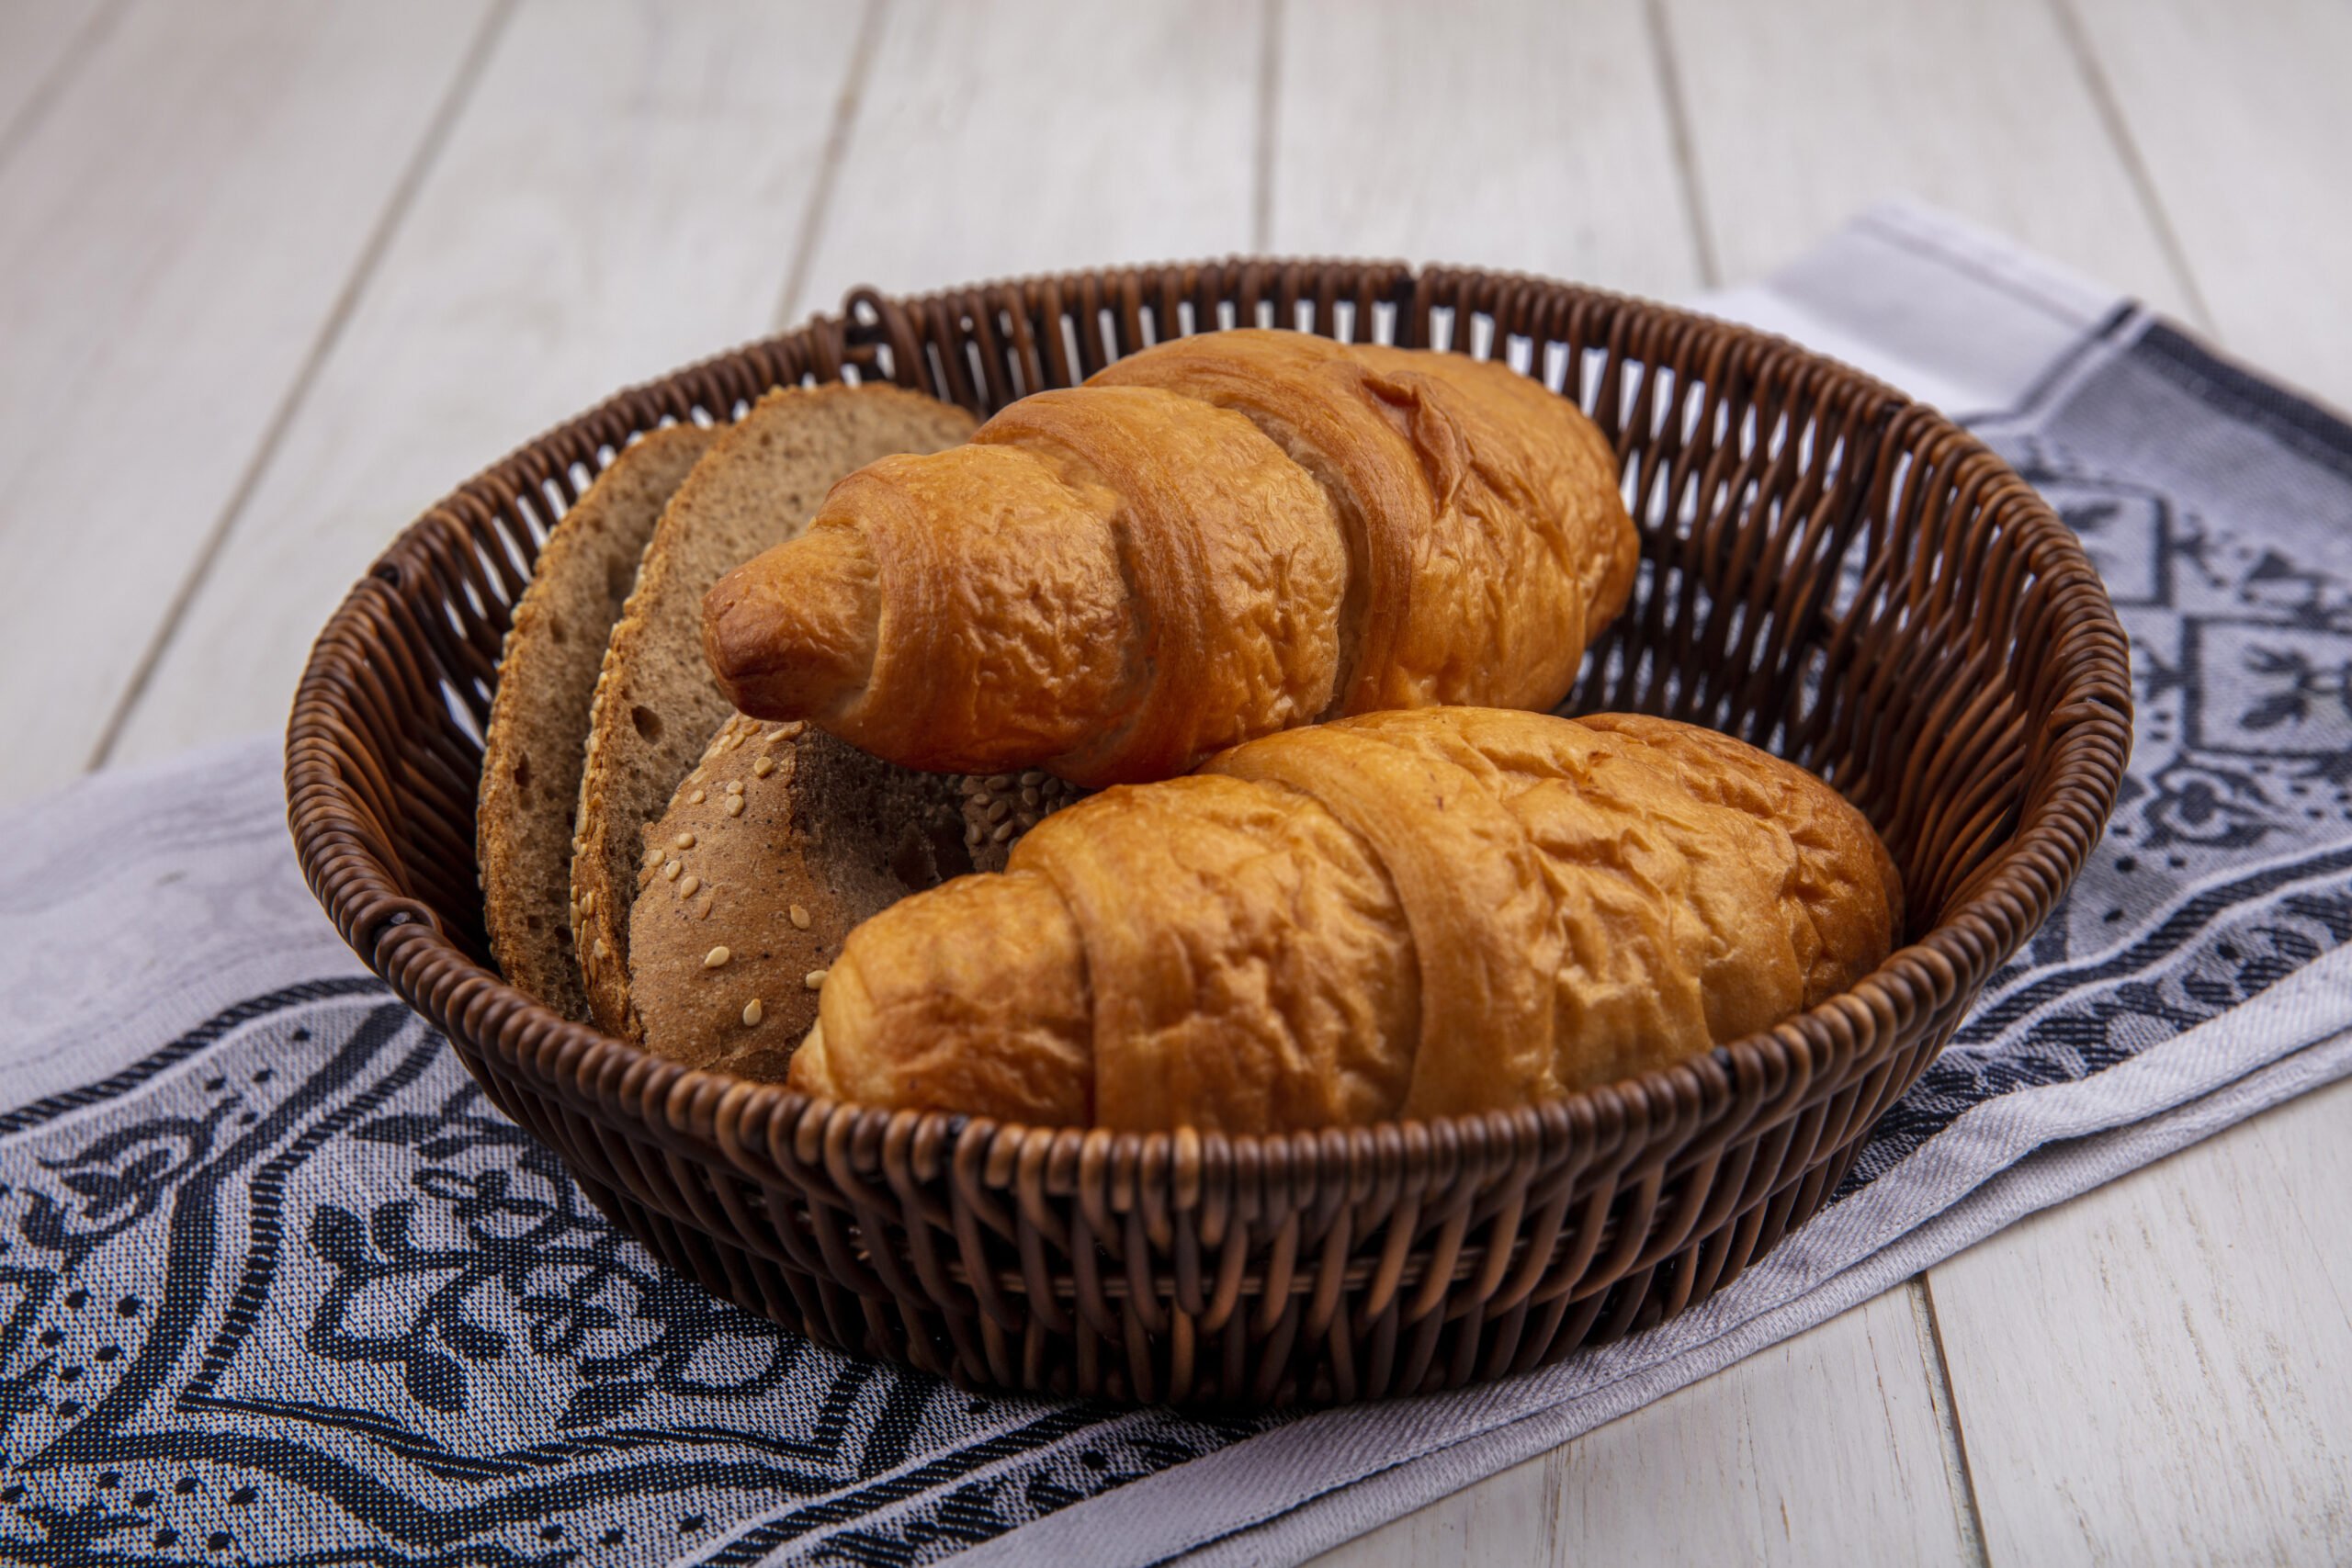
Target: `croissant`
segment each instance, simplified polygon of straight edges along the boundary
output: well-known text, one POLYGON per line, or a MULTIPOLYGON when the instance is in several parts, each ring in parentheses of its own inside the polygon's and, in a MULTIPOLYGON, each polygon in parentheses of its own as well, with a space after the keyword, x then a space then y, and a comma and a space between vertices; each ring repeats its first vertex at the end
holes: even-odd
POLYGON ((962 877, 894 905, 854 928, 821 987, 818 1022, 789 1062, 788 1084, 807 1094, 869 1105, 939 1109, 1031 1123, 1277 1132, 1515 1107, 1668 1065, 1777 1022, 1847 987, 1882 961, 1903 924, 1901 885, 1886 852, 1862 816, 1820 779, 1719 733, 1659 719, 1615 714, 1574 720, 1496 709, 1390 711, 1268 736, 1220 754, 1200 774, 1101 793, 1045 819, 1016 845, 1004 873, 962 877))
POLYGON ((1173 341, 1110 366, 1081 388, 1041 392, 1005 408, 960 448, 881 459, 839 482, 804 536, 738 568, 705 601, 705 653, 730 699, 755 717, 810 719, 862 749, 910 768, 981 773, 1040 768, 1085 786, 1168 777, 1238 741, 1335 716, 1444 703, 1549 709, 1566 694, 1588 642, 1624 604, 1638 547, 1609 445, 1573 403, 1506 367, 1450 354, 1343 344, 1302 333, 1238 329, 1173 341))

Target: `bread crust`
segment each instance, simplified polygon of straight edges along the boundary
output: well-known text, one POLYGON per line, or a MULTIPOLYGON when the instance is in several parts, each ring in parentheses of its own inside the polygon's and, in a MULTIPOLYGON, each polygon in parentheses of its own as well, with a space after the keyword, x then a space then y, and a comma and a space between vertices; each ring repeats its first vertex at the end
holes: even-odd
POLYGON ((1351 346, 1301 333, 1235 330, 1172 341, 1114 363, 1078 389, 1041 392, 1006 407, 956 450, 880 464, 840 486, 805 536, 729 572, 708 597, 704 638, 710 667, 743 712, 808 719, 892 761, 946 772, 1041 768, 1086 786, 1170 777, 1227 745, 1333 715, 1446 703, 1549 709, 1566 695, 1585 649, 1629 594, 1638 546, 1610 448, 1575 404, 1506 368, 1449 354, 1351 346))
POLYGON ((719 434, 666 508, 645 553, 638 579, 607 645, 593 697, 571 868, 571 918, 586 998, 595 1023, 609 1032, 642 1040, 643 1028, 628 999, 628 928, 644 826, 657 818, 732 709, 701 661, 699 625, 702 596, 725 570, 800 531, 838 478, 891 453, 936 450, 960 441, 973 427, 967 413, 892 386, 826 386, 774 390, 719 434))
POLYGON ((1572 720, 1517 711, 1444 707, 1380 713, 1269 736, 1218 755, 1196 776, 1108 791, 1047 819, 1017 846, 1003 874, 968 877, 887 908, 853 931, 820 998, 820 1023, 789 1069, 794 1086, 878 1106, 929 1108, 1035 1123, 1278 1132, 1510 1108, 1632 1077, 1761 1030, 1850 986, 1882 962, 1903 929, 1902 888, 1892 861, 1862 816, 1814 775, 1716 732, 1633 715, 1572 720))
POLYGON ((701 426, 660 428, 623 449, 554 528, 538 556, 505 639, 485 743, 477 826, 487 930, 495 961, 512 984, 576 1022, 591 1016, 571 942, 570 865, 592 695, 610 631, 622 611, 645 548, 665 505, 716 435, 701 426))
POLYGON ((630 923, 630 998, 650 1047, 689 1066, 724 1068, 748 1077, 782 1078, 792 1052, 817 1020, 819 985, 852 928, 905 897, 977 869, 1001 870, 1018 836, 1072 797, 1058 781, 982 780, 901 770, 797 722, 776 726, 738 716, 727 721, 643 840, 630 923))

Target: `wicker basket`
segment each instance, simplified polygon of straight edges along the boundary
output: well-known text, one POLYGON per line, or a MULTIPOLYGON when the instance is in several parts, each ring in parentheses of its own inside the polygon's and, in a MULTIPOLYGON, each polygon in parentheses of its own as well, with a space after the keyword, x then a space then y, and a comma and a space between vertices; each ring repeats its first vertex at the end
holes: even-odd
POLYGON ((402 533, 326 625, 297 695, 287 745, 291 827, 310 885, 356 953, 443 1031, 500 1107, 554 1147, 603 1210, 675 1269, 818 1340, 977 1384, 1142 1401, 1252 1405, 1425 1392, 1525 1369, 1660 1320, 1724 1286, 1825 1202, 1871 1126, 1942 1045, 1986 978, 2047 916, 2104 826, 2126 759, 2130 717, 2125 643, 2099 580, 2046 504, 1971 436, 1875 381, 1773 338, 1690 314, 1535 278, 1381 264, 1240 261, 1066 275, 897 300, 861 291, 831 317, 619 395, 474 478, 402 533), (504 984, 488 964, 472 840, 481 741, 508 618, 540 539, 618 446, 665 420, 729 419, 774 385, 882 376, 985 412, 1170 335, 1262 323, 1498 355, 1576 396, 1616 442, 1643 536, 1634 601, 1589 656, 1566 710, 1637 709, 1719 727, 1825 773, 1879 826, 1904 874, 1913 911, 1906 946, 1849 993, 1702 1059, 1532 1110, 1280 1137, 1035 1130, 943 1114, 858 1110, 675 1065, 555 1015, 504 984))

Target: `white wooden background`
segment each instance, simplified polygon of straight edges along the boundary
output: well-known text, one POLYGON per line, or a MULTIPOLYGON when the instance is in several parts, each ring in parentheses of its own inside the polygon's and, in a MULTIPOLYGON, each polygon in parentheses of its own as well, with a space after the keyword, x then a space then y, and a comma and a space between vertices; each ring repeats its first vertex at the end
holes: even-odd
MULTIPOLYGON (((856 281, 910 288, 1060 265, 1259 250, 1397 254, 1527 268, 1672 298, 1770 270, 1878 197, 1916 193, 2132 291, 2257 363, 2352 404, 2352 6, 2342 0, 1586 0, 1577 5, 1346 0, 868 0, 863 4, 580 0, 0 0, 0 802, 101 767, 278 724, 315 626, 392 531, 460 477, 610 389, 802 317, 856 281)), ((1529 1562, 2323 1562, 2352 1560, 2352 1083, 2312 1096, 2022 1224, 1836 1321, 1332 1553, 1335 1565, 1529 1562)))

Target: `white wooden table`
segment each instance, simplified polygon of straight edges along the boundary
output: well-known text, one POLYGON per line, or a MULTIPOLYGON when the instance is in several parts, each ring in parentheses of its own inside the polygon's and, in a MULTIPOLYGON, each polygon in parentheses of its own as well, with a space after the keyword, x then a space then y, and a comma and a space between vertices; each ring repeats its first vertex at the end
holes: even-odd
MULTIPOLYGON (((392 531, 465 473, 613 388, 806 315, 855 281, 910 288, 1061 265, 1255 250, 1399 254, 1526 268, 1671 298, 1766 272, 1880 196, 1923 196, 2128 289, 2339 405, 2352 401, 2352 6, 2327 0, 2225 6, 2213 0, 1589 0, 1574 6, 1343 0, 634 5, 616 0, 0 0, 0 802, 207 739, 277 726, 316 625, 392 531)), ((2352 1556, 2352 1085, 2339 1085, 2026 1223, 1844 1317, 1332 1553, 1336 1564, 1555 1561, 2341 1562, 2352 1556)))

